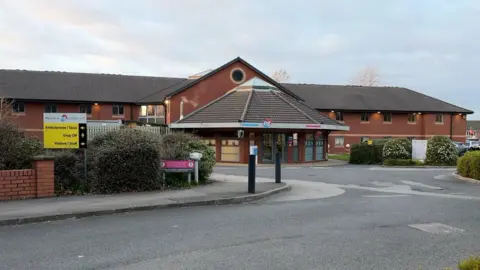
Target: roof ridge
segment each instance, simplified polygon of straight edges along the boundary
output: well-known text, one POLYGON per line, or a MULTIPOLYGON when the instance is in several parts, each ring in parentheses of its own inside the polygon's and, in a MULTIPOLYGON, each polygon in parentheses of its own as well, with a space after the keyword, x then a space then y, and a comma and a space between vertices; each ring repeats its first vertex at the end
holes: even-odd
POLYGON ((235 92, 236 92, 236 89, 235 89, 227 92, 223 95, 215 99, 203 106, 193 111, 187 115, 183 117, 183 118, 176 121, 173 123, 177 123, 187 119, 197 113, 209 107, 218 101, 223 99, 235 92))
POLYGON ((157 79, 186 79, 188 78, 174 77, 170 77, 154 76, 144 75, 124 74, 104 73, 82 72, 63 71, 51 70, 37 70, 17 69, 0 69, 0 72, 24 72, 41 73, 52 74, 50 73, 63 74, 78 74, 87 75, 104 76, 108 76, 129 77, 148 78, 157 79))
POLYGON ((280 95, 275 91, 269 91, 271 92, 278 97, 288 104, 294 108, 303 115, 307 118, 314 122, 314 123, 321 124, 302 110, 300 109, 292 103, 280 95))
POLYGON ((250 91, 249 95, 246 102, 244 109, 241 116, 240 120, 243 122, 247 113, 248 109, 250 105, 252 96, 254 91, 250 91))

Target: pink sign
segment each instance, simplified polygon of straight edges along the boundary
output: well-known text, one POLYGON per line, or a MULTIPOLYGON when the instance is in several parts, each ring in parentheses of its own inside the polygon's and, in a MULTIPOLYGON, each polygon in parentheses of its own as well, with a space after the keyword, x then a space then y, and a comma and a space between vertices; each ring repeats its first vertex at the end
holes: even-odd
POLYGON ((193 169, 194 167, 194 161, 192 160, 165 160, 161 161, 161 168, 164 169, 193 169))
POLYGON ((319 124, 306 124, 305 126, 308 128, 321 128, 321 125, 319 124))

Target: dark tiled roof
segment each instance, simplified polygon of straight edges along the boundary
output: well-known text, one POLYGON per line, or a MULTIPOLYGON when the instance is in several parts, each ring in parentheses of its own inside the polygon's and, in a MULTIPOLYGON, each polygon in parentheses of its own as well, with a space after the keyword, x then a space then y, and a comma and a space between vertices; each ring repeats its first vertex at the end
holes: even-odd
POLYGON ((470 120, 468 121, 467 122, 467 130, 470 130, 471 127, 473 130, 480 130, 480 120, 470 120))
POLYGON ((283 86, 300 96, 310 106, 316 109, 323 110, 340 110, 363 111, 375 111, 438 112, 473 113, 471 111, 451 104, 406 88, 396 87, 379 87, 357 86, 325 85, 301 84, 296 84, 284 83, 283 86))
MULTIPOLYGON (((135 76, 104 74, 75 73, 59 72, 37 71, 11 70, 0 70, 0 94, 8 98, 31 100, 85 101, 96 102, 116 102, 133 103, 141 97, 147 96, 159 89, 164 89, 185 81, 185 79, 177 78, 157 77, 135 76)), ((163 99, 157 101, 162 103, 163 99)))
POLYGON ((313 109, 289 95, 281 91, 275 90, 251 90, 249 91, 234 89, 218 99, 200 108, 175 123, 236 123, 240 122, 261 123, 269 117, 273 123, 290 124, 325 124, 342 126, 343 125, 335 121, 313 109))

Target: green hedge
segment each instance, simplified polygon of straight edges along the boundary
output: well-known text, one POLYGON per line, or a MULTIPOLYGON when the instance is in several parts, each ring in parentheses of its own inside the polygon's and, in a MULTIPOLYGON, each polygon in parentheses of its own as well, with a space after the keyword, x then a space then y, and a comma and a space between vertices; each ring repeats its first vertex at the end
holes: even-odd
POLYGON ((384 145, 382 144, 375 144, 369 145, 366 143, 359 144, 353 144, 351 148, 350 155, 350 164, 382 164, 382 153, 384 145))
POLYGON ((411 141, 405 138, 396 138, 388 141, 384 144, 383 153, 382 155, 384 160, 389 159, 395 159, 406 160, 411 159, 412 155, 412 146, 411 141))
POLYGON ((6 120, 0 120, 0 169, 4 170, 25 169, 31 168, 32 164, 32 156, 41 154, 43 150, 42 144, 38 138, 34 137, 25 137, 15 124, 6 120))
POLYGON ((427 144, 426 159, 425 163, 429 165, 446 166, 454 166, 457 162, 458 154, 455 147, 449 137, 443 136, 435 136, 429 139, 427 144))
POLYGON ((460 158, 459 158, 457 166, 457 171, 461 176, 468 177, 473 179, 480 180, 480 151, 468 151, 465 155, 460 158))
POLYGON ((387 159, 383 161, 383 164, 387 166, 417 166, 422 165, 424 164, 420 161, 418 161, 410 159, 387 159))
POLYGON ((64 195, 67 194, 82 194, 90 192, 90 187, 89 183, 85 180, 84 155, 83 157, 84 151, 58 151, 54 152, 54 171, 55 175, 54 182, 55 190, 56 194, 64 195))

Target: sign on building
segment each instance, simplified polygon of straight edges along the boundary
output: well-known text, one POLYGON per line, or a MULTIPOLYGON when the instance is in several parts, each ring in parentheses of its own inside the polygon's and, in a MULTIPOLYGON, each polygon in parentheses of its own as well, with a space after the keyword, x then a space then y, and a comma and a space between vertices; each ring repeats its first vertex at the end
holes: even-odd
POLYGON ((43 125, 44 133, 44 148, 50 148, 63 149, 68 148, 72 149, 85 148, 87 147, 87 117, 85 113, 44 113, 43 125))
POLYGON ((412 140, 412 159, 415 160, 419 160, 424 161, 426 158, 426 153, 428 140, 414 140, 416 139, 412 140))

